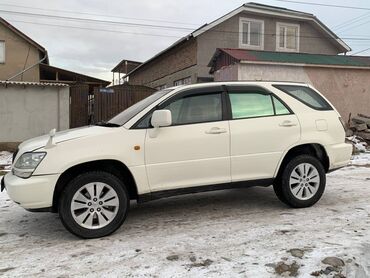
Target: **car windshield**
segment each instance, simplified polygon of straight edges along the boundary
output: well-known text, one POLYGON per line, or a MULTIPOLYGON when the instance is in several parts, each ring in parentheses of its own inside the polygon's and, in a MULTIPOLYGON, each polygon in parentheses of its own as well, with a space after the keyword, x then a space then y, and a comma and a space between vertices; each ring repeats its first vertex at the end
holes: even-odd
POLYGON ((148 97, 127 108, 127 109, 120 113, 115 116, 106 123, 113 125, 118 125, 122 126, 123 125, 144 109, 170 92, 174 89, 165 89, 156 92, 148 97))

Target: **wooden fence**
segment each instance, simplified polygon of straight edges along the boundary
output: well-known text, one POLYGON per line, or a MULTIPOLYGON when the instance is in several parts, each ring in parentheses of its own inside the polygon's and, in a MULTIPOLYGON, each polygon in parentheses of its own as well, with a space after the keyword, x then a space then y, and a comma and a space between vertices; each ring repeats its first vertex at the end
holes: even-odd
POLYGON ((88 125, 89 123, 89 86, 84 84, 74 85, 70 87, 70 128, 73 128, 88 125))
POLYGON ((124 110, 139 101, 147 97, 152 94, 156 90, 145 86, 129 85, 123 85, 113 86, 102 90, 98 88, 94 89, 94 94, 92 108, 93 113, 92 117, 92 121, 95 122, 106 121, 124 110))

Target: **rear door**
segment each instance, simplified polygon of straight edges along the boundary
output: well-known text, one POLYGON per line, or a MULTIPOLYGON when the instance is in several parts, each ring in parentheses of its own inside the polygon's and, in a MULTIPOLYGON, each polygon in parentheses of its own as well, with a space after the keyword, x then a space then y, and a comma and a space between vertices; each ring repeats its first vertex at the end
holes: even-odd
POLYGON ((285 104, 273 94, 261 87, 243 86, 228 86, 229 106, 231 111, 230 116, 231 152, 231 177, 233 182, 247 180, 265 179, 272 178, 283 153, 286 149, 295 144, 300 138, 300 126, 297 118, 286 104, 285 104))

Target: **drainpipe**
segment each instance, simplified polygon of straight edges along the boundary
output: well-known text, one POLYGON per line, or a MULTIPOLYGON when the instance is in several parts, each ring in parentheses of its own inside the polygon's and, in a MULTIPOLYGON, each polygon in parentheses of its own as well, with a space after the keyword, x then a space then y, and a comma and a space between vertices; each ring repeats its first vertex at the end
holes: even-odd
POLYGON ((21 75, 25 72, 38 65, 44 61, 47 57, 47 54, 45 54, 45 56, 40 60, 36 63, 23 70, 15 75, 7 79, 6 81, 9 81, 19 76, 20 75, 21 75))

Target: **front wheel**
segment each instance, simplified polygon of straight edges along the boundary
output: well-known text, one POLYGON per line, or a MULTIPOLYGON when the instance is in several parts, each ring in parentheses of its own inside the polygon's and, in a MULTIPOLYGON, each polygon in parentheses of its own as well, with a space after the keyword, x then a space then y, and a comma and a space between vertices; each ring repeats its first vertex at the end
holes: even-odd
POLYGON ((312 206, 314 204, 320 199, 325 189, 326 179, 325 171, 321 163, 317 158, 307 155, 300 155, 290 160, 286 165, 277 181, 274 185, 274 189, 279 199, 291 207, 300 208, 312 206))
POLYGON ((125 219, 129 208, 129 197, 126 189, 123 183, 115 176, 106 172, 88 172, 80 175, 73 179, 66 187, 62 193, 59 206, 59 214, 63 224, 71 233, 83 238, 93 238, 102 237, 111 234, 121 226, 125 219))

